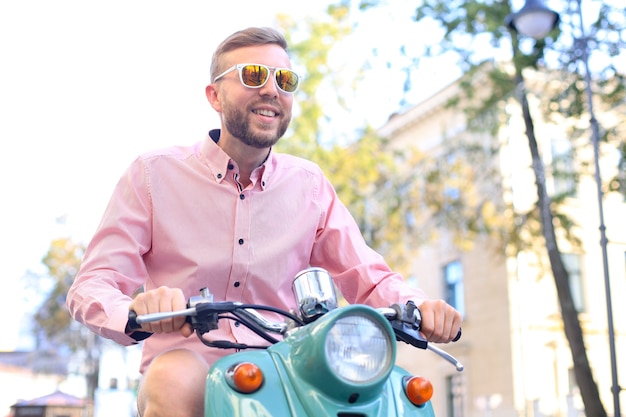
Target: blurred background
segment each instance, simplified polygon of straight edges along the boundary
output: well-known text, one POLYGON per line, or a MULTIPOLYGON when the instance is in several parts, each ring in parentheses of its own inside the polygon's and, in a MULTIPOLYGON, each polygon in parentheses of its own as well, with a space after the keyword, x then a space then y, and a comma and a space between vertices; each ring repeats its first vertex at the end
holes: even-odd
POLYGON ((132 415, 140 349, 122 348, 90 334, 70 321, 63 301, 65 293, 119 176, 137 155, 157 148, 197 142, 220 123, 204 97, 212 51, 228 34, 249 26, 275 26, 289 38, 294 68, 306 78, 296 97, 294 119, 278 150, 310 158, 322 166, 359 223, 366 239, 414 284, 456 306, 465 316, 464 338, 447 348, 467 366, 463 374, 428 353, 402 348, 399 363, 430 378, 435 386, 435 413, 450 416, 615 416, 623 393, 617 382, 626 378, 625 360, 617 355, 624 346, 626 312, 619 297, 626 293, 626 124, 624 31, 626 11, 620 1, 554 0, 547 5, 560 16, 541 37, 526 36, 510 19, 534 1, 491 2, 484 0, 324 1, 303 3, 277 0, 261 4, 247 0, 219 3, 192 0, 181 3, 142 0, 105 2, 24 0, 0 2, 0 125, 1 257, 4 277, 0 282, 0 382, 0 416, 61 400, 85 415, 132 415))

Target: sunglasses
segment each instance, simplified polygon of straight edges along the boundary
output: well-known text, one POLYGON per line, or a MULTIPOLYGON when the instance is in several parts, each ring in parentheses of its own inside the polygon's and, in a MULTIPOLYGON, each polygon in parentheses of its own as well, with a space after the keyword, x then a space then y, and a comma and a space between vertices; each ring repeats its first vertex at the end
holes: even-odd
POLYGON ((236 64, 214 78, 214 82, 216 82, 225 75, 235 70, 238 70, 240 82, 245 86, 249 88, 260 88, 264 86, 270 77, 271 70, 274 72, 274 80, 278 89, 285 93, 294 93, 297 89, 299 85, 301 77, 291 69, 285 68, 267 67, 269 66, 258 64, 236 64))

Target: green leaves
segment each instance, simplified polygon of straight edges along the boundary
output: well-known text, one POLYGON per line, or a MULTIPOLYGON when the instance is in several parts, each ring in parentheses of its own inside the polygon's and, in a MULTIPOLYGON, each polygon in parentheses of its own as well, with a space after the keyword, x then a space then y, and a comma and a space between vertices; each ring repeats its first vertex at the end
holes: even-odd
POLYGON ((79 268, 84 251, 84 245, 73 242, 68 238, 59 238, 52 241, 49 249, 42 262, 47 268, 46 276, 38 277, 38 280, 48 279, 52 283, 50 292, 46 296, 43 302, 37 309, 34 315, 35 325, 35 333, 39 341, 45 340, 46 344, 51 344, 57 347, 67 346, 72 350, 80 348, 82 343, 76 341, 76 326, 67 310, 65 302, 67 293, 79 268))

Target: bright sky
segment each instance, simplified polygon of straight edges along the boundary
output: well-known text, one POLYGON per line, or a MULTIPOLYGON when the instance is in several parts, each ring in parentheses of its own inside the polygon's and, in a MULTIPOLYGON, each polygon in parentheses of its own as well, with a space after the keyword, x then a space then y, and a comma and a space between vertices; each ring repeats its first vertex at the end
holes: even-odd
MULTIPOLYGON (((43 272, 41 261, 53 239, 67 235, 86 244, 95 229, 113 188, 122 172, 138 154, 157 148, 177 144, 190 144, 202 139, 208 129, 219 126, 217 118, 204 97, 211 55, 216 45, 231 32, 250 26, 275 26, 274 16, 277 11, 290 13, 295 17, 323 12, 325 2, 306 2, 275 0, 263 2, 247 0, 218 2, 203 0, 168 1, 162 0, 111 0, 104 2, 80 0, 22 0, 0 2, 0 137, 3 151, 0 155, 0 189, 2 201, 0 216, 0 259, 2 267, 0 286, 0 350, 15 349, 21 314, 31 309, 25 299, 23 276, 29 271, 43 272)), ((382 124, 394 110, 390 97, 379 90, 379 99, 357 108, 374 124, 382 124)), ((352 53, 367 53, 368 42, 362 42, 352 53)), ((373 82, 385 89, 392 88, 379 78, 373 82)), ((432 80, 425 80, 425 84, 432 86, 432 80)))

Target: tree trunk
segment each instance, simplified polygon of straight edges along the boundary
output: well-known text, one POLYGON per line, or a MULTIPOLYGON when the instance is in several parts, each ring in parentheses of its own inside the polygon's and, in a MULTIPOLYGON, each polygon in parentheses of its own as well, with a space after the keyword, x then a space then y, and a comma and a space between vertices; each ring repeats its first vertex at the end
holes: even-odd
POLYGON ((95 398, 98 387, 100 372, 100 361, 101 341, 100 337, 94 333, 89 331, 87 338, 87 344, 86 348, 87 352, 87 357, 85 358, 86 372, 87 396, 88 401, 90 401, 93 406, 93 411, 95 411, 95 398))
POLYGON ((569 280, 569 275, 563 263, 557 241, 553 223, 553 214, 551 210, 551 201, 546 190, 545 168, 539 153, 526 94, 524 81, 520 68, 516 68, 515 84, 517 95, 521 105, 527 136, 532 157, 532 167, 535 174, 538 198, 537 202, 542 224, 542 232, 545 242, 559 300, 565 335, 569 344, 573 360, 574 373, 584 405, 586 417, 608 417, 600 399, 598 387, 594 380, 587 356, 582 330, 572 296, 569 280))

